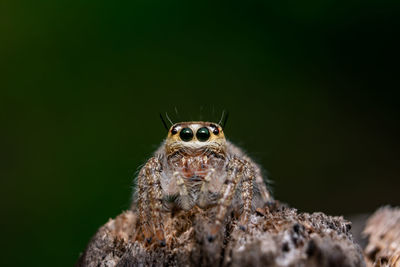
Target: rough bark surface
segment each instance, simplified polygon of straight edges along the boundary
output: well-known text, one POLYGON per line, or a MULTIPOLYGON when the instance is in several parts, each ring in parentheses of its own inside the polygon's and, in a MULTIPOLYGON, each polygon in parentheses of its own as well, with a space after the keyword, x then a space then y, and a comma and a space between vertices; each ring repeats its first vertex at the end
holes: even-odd
POLYGON ((374 213, 368 220, 364 232, 364 234, 368 236, 368 243, 365 249, 366 260, 369 266, 393 266, 400 267, 400 208, 383 207, 374 213))
POLYGON ((333 217, 320 213, 298 213, 296 209, 291 208, 278 204, 258 210, 252 214, 249 226, 244 230, 240 229, 233 214, 225 221, 224 231, 212 243, 207 240, 208 227, 212 222, 213 210, 194 209, 190 212, 181 212, 174 214, 166 214, 163 219, 167 241, 167 245, 163 247, 153 245, 145 247, 138 225, 137 216, 134 211, 127 211, 110 221, 99 229, 78 261, 77 266, 228 266, 365 266, 362 250, 354 241, 350 232, 351 224, 341 217, 333 217))

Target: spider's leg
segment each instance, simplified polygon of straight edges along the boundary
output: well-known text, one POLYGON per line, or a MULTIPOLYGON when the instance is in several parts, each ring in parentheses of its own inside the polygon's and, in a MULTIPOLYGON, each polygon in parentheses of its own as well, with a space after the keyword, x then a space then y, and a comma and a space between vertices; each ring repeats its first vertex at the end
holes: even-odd
POLYGON ((253 182, 255 178, 254 172, 252 167, 251 166, 248 162, 245 162, 242 169, 243 173, 242 180, 241 197, 243 202, 243 210, 240 221, 240 228, 245 229, 245 225, 247 225, 251 213, 253 197, 253 182))
POLYGON ((151 242, 152 236, 153 235, 152 228, 154 228, 155 237, 161 245, 165 245, 165 240, 161 218, 162 198, 162 190, 160 182, 160 178, 162 169, 161 161, 156 157, 152 157, 140 171, 138 178, 139 194, 139 200, 138 204, 141 226, 147 242, 151 242))
POLYGON ((208 197, 209 191, 209 184, 211 180, 211 177, 214 175, 215 171, 214 169, 211 169, 207 174, 205 177, 203 182, 201 186, 199 196, 197 201, 197 205, 202 208, 206 207, 209 201, 208 197))
POLYGON ((256 185, 261 198, 263 204, 271 203, 273 201, 273 197, 268 189, 262 173, 261 169, 257 164, 253 162, 251 158, 250 158, 246 155, 244 155, 243 158, 246 162, 247 161, 254 171, 255 178, 254 181, 256 185))
POLYGON ((146 179, 145 170, 144 172, 143 168, 139 174, 137 183, 138 191, 138 211, 139 215, 140 227, 143 233, 145 240, 150 243, 153 235, 152 230, 149 224, 150 215, 148 211, 150 210, 149 203, 149 201, 147 193, 148 184, 146 179))
POLYGON ((222 188, 221 192, 222 196, 219 202, 219 206, 217 211, 215 223, 211 229, 209 237, 209 240, 212 241, 220 230, 223 222, 226 216, 228 210, 232 203, 233 198, 237 189, 238 184, 243 180, 242 199, 244 203, 242 216, 241 221, 242 225, 247 224, 251 210, 251 206, 253 195, 253 183, 254 175, 251 167, 246 162, 235 157, 233 157, 230 161, 228 165, 228 175, 222 188))

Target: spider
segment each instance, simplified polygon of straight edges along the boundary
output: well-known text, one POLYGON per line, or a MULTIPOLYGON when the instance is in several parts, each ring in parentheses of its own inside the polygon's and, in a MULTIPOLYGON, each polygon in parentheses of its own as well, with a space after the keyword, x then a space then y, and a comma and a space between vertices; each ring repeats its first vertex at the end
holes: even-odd
POLYGON ((175 123, 169 128, 167 137, 154 154, 141 169, 138 175, 134 202, 139 214, 139 223, 145 239, 149 243, 156 240, 161 246, 165 246, 165 239, 161 213, 169 211, 173 208, 187 211, 196 206, 202 209, 216 206, 215 220, 208 234, 208 239, 211 243, 219 231, 227 214, 230 209, 237 211, 240 216, 240 227, 244 230, 252 211, 256 208, 273 200, 271 195, 263 179, 259 165, 255 163, 240 149, 225 138, 223 128, 218 123, 197 121, 175 123))

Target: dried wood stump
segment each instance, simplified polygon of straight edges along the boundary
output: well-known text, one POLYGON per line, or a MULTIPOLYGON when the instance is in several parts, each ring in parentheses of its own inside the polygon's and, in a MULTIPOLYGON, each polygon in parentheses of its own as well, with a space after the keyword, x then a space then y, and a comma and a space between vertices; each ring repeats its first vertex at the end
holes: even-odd
POLYGON ((354 241, 350 232, 351 224, 341 217, 333 217, 320 213, 299 213, 295 209, 276 203, 263 209, 259 209, 251 215, 251 222, 244 231, 237 226, 237 221, 232 213, 225 221, 224 230, 217 239, 212 242, 207 241, 207 231, 214 213, 213 209, 206 210, 194 209, 190 212, 165 213, 163 219, 167 240, 165 248, 154 245, 145 248, 139 228, 135 211, 127 211, 110 221, 99 229, 78 261, 77 266, 365 266, 362 250, 354 241))

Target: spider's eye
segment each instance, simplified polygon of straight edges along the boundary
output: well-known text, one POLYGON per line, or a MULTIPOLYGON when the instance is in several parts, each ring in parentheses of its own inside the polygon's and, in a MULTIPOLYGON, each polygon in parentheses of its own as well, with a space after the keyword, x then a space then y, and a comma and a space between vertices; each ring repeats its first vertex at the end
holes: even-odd
POLYGON ((180 132, 180 136, 181 140, 185 141, 185 142, 189 141, 193 139, 193 133, 191 129, 189 128, 183 128, 180 132))
POLYGON ((210 136, 210 133, 207 127, 203 127, 199 129, 198 130, 196 134, 196 136, 198 140, 203 142, 208 140, 210 136))
POLYGON ((219 134, 219 130, 218 127, 213 124, 210 125, 210 126, 212 129, 212 131, 214 135, 218 135, 219 134))
POLYGON ((174 135, 178 132, 176 128, 174 128, 171 130, 171 134, 174 135))

